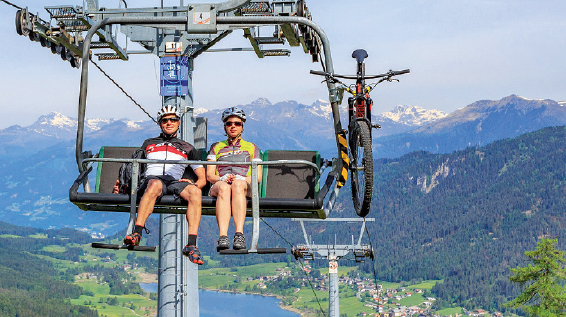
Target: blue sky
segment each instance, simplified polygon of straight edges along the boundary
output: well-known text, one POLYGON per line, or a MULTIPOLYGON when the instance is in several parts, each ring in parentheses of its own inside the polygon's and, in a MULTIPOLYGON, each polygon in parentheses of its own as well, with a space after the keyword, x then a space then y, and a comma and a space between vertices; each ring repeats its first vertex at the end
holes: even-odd
MULTIPOLYGON (((314 20, 325 30, 330 40, 335 71, 341 73, 353 73, 355 65, 350 56, 353 49, 364 48, 369 52, 366 69, 368 73, 380 73, 392 69, 411 68, 411 74, 400 77, 401 82, 381 85, 373 94, 376 113, 387 111, 398 105, 414 105, 451 112, 480 99, 499 99, 512 93, 534 99, 566 100, 566 62, 566 2, 562 0, 380 0, 306 0, 314 20)), ((310 56, 293 47, 291 57, 277 57, 258 59, 252 52, 220 53, 205 53, 195 60, 194 82, 195 106, 213 109, 248 103, 260 97, 267 97, 270 101, 295 100, 309 105, 318 99, 327 99, 327 91, 320 78, 309 74, 310 69, 320 69, 320 65, 311 63, 310 56)), ((32 123, 41 115, 54 111, 76 118, 80 73, 47 49, 16 34, 14 24, 15 9, 0 2, 0 80, 1 106, 0 129, 15 124, 24 126, 32 123)), ((155 57, 135 55, 128 62, 116 61, 98 63, 152 114, 160 107, 157 76, 158 61, 155 57)), ((95 68, 91 67, 87 117, 102 117, 148 119, 145 115, 100 74, 95 68)), ((10 0, 15 4, 28 7, 43 18, 49 18, 44 6, 65 4, 82 5, 82 1, 24 0, 10 0)), ((235 31, 217 47, 250 47, 240 31, 235 31)), ((140 0, 127 3, 131 7, 159 5, 161 1, 140 0)), ((101 6, 118 7, 118 0, 100 0, 101 6)), ((165 1, 165 5, 179 5, 177 1, 165 1)))

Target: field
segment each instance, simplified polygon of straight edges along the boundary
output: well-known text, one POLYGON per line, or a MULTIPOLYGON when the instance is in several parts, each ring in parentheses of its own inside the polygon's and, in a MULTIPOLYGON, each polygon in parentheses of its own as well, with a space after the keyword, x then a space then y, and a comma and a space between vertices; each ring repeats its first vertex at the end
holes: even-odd
MULTIPOLYGON (((214 267, 217 263, 206 257, 208 269, 199 269, 199 289, 224 290, 241 293, 245 292, 279 297, 286 306, 307 316, 316 316, 322 309, 327 315, 329 295, 327 285, 322 284, 322 288, 313 291, 308 284, 303 282, 302 286, 285 286, 283 280, 290 277, 277 277, 284 271, 301 280, 305 277, 299 266, 287 267, 288 263, 266 263, 240 267, 228 268, 214 267)), ((156 296, 148 294, 140 295, 111 295, 108 284, 92 274, 82 273, 75 278, 75 282, 93 295, 81 295, 80 298, 71 300, 72 304, 87 306, 98 311, 101 316, 115 317, 128 316, 154 316, 156 312, 156 296)), ((44 246, 43 251, 60 254, 66 252, 68 248, 82 248, 86 253, 77 261, 60 260, 44 255, 39 256, 53 262, 59 270, 82 268, 86 266, 98 265, 108 268, 125 265, 132 256, 132 252, 92 249, 89 245, 67 244, 66 246, 54 245, 44 246)), ((340 315, 355 316, 375 312, 374 308, 369 306, 378 304, 366 293, 360 293, 356 286, 340 283, 340 315)), ((393 301, 404 306, 421 306, 426 299, 422 294, 415 293, 414 289, 429 290, 439 281, 432 280, 413 285, 402 284, 405 291, 413 291, 412 296, 393 301)), ((153 283, 157 282, 157 275, 142 268, 126 266, 128 274, 134 277, 136 282, 153 283)), ((339 273, 340 277, 358 276, 357 267, 340 266, 339 273)), ((308 277, 328 275, 328 268, 313 268, 308 277)), ((380 283, 384 290, 390 289, 394 290, 401 289, 401 283, 380 283)), ((439 314, 448 315, 462 312, 461 307, 442 310, 439 314)), ((155 259, 159 256, 157 252, 140 253, 135 253, 136 257, 146 256, 155 259)), ((316 287, 321 280, 311 279, 311 284, 316 287)), ((394 308, 395 304, 383 303, 385 308, 394 308)), ((35 238, 46 238, 38 236, 35 238)))

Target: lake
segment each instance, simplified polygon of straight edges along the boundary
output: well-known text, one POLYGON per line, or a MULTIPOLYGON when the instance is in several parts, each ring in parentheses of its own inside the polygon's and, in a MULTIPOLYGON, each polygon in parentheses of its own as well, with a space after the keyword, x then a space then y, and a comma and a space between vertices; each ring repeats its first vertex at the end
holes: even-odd
MULTIPOLYGON (((222 317, 226 316, 237 317, 262 316, 277 317, 298 317, 301 315, 279 308, 280 301, 277 298, 257 295, 228 293, 203 290, 199 290, 200 312, 200 317, 222 317)), ((157 293, 157 283, 139 283, 144 291, 157 293)))

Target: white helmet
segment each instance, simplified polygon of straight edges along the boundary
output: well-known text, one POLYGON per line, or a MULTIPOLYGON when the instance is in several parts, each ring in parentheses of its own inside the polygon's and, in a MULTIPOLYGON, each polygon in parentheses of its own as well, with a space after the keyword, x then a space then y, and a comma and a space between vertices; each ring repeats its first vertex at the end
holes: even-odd
POLYGON ((246 121, 246 117, 245 113, 241 108, 237 107, 230 107, 223 111, 221 120, 224 122, 231 116, 235 116, 239 118, 244 122, 246 121))
POLYGON ((177 111, 177 107, 169 105, 165 105, 158 111, 157 116, 157 121, 160 122, 162 117, 166 115, 174 114, 175 115, 179 118, 180 118, 180 114, 178 110, 177 111))

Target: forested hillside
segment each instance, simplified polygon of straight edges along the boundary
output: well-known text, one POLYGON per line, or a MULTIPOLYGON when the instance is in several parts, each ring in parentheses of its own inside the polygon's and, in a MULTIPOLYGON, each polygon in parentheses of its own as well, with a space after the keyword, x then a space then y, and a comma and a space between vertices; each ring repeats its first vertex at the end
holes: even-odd
MULTIPOLYGON (((534 248, 538 239, 543 236, 558 237, 558 248, 565 251, 566 245, 562 236, 565 229, 566 185, 566 127, 554 127, 541 130, 511 139, 498 141, 483 147, 471 148, 450 154, 412 153, 397 159, 381 159, 374 162, 375 188, 370 216, 377 220, 368 224, 372 244, 376 252, 375 266, 378 279, 386 281, 408 281, 422 279, 444 279, 431 290, 438 299, 436 306, 446 306, 453 303, 471 308, 483 307, 492 310, 503 310, 500 305, 518 292, 518 286, 509 283, 510 269, 524 263, 523 252, 534 248)), ((63 298, 79 296, 81 290, 62 281, 69 276, 58 276, 49 264, 27 254, 26 250, 40 255, 44 246, 66 243, 69 239, 77 243, 85 243, 91 240, 88 235, 69 230, 52 230, 30 229, 0 223, 0 288, 0 308, 2 312, 17 309, 17 305, 37 311, 55 309, 63 316, 75 310, 86 317, 94 312, 64 304, 63 298), (32 277, 34 284, 12 283, 18 277, 32 277), (37 234, 44 235, 46 239, 31 239, 25 238, 37 234), (46 298, 48 293, 60 294, 46 298)), ((199 244, 204 255, 212 255, 214 259, 229 267, 261 262, 278 261, 293 261, 289 255, 218 256, 214 249, 218 232, 214 217, 204 217, 199 232, 199 244)), ((303 242, 300 225, 287 219, 265 219, 278 233, 261 224, 260 246, 284 246, 303 242)), ((309 223, 306 228, 316 243, 334 242, 335 236, 339 244, 351 242, 349 235, 359 235, 359 224, 345 225, 334 223, 309 223)), ((332 217, 352 217, 354 214, 348 188, 343 189, 332 217)), ((144 244, 156 245, 159 231, 151 220, 152 233, 144 244)), ((65 257, 79 256, 82 251, 69 247, 65 257)), ((362 264, 364 271, 373 274, 372 261, 362 264)), ((246 234, 251 238, 251 229, 246 226, 246 234)), ((44 254, 53 257, 58 254, 44 254)))
MULTIPOLYGON (((500 305, 519 292, 519 287, 509 282, 510 269, 524 263, 523 252, 534 249, 539 238, 547 235, 558 236, 558 248, 566 251, 566 244, 561 236, 566 228, 566 127, 547 128, 511 139, 501 140, 483 147, 471 148, 450 154, 432 154, 424 152, 415 152, 396 159, 381 159, 374 162, 375 185, 371 212, 368 216, 377 220, 368 224, 372 244, 376 252, 375 266, 378 279, 395 282, 423 279, 445 279, 433 289, 434 295, 438 297, 437 306, 446 306, 452 303, 468 307, 504 310, 500 305)), ((218 230, 213 217, 204 217, 199 230, 201 250, 228 267, 261 262, 285 260, 285 256, 218 256, 214 250, 218 230)), ((304 243, 299 223, 284 219, 265 219, 285 240, 262 224, 260 246, 276 246, 289 247, 288 241, 293 244, 304 243)), ((338 244, 349 243, 351 235, 359 235, 359 224, 307 223, 307 232, 316 243, 334 243, 335 233, 338 244)), ((353 217, 354 213, 348 187, 342 190, 332 217, 353 217)), ((373 274, 372 261, 366 261, 362 266, 366 272, 373 274)), ((251 228, 246 227, 246 232, 250 234, 251 228)), ((364 234, 364 244, 369 242, 364 234)), ((155 230, 151 236, 158 236, 155 230)))
MULTIPOLYGON (((79 286, 72 284, 73 274, 67 275, 61 275, 53 266, 52 262, 44 260, 27 252, 42 253, 49 253, 41 250, 46 245, 64 245, 70 242, 81 242, 89 238, 86 234, 70 229, 66 229, 54 231, 20 227, 0 222, 0 316, 28 316, 32 317, 55 316, 98 316, 97 312, 83 306, 79 306, 68 303, 67 298, 77 298, 86 292, 79 286), (27 237, 31 235, 43 237, 39 239, 27 237)), ((72 258, 72 248, 62 256, 72 258)))
MULTIPOLYGON (((566 127, 547 128, 511 139, 501 140, 483 147, 475 147, 449 154, 432 154, 424 152, 415 152, 396 159, 381 159, 374 162, 375 185, 371 213, 367 216, 377 219, 368 225, 372 243, 376 251, 375 267, 378 279, 393 282, 423 279, 445 279, 433 289, 434 295, 438 297, 437 306, 445 306, 454 303, 468 307, 504 310, 500 305, 519 292, 519 287, 509 282, 510 269, 524 263, 523 252, 534 248, 539 238, 548 234, 559 238, 559 249, 566 250, 566 242, 560 238, 566 227, 566 127)), ((214 250, 217 234, 217 228, 213 217, 204 217, 201 226, 199 242, 204 253, 228 266, 234 266, 269 261, 284 261, 286 256, 218 256, 214 250)), ((284 239, 262 224, 260 246, 274 246, 290 247, 285 240, 294 244, 304 242, 299 224, 285 219, 265 219, 284 239)), ((336 235, 338 243, 349 243, 351 235, 359 235, 359 224, 309 223, 306 229, 316 243, 333 243, 336 235)), ((347 186, 341 193, 333 217, 352 217, 354 213, 347 186)), ((372 262, 368 261, 361 267, 373 275, 372 262)), ((148 243, 155 245, 156 229, 148 243)), ((249 234, 252 228, 246 227, 249 234)))
POLYGON ((502 140, 480 148, 472 148, 446 155, 434 155, 422 152, 409 154, 398 159, 385 159, 374 162, 375 185, 371 215, 377 222, 369 228, 377 254, 377 273, 379 278, 391 281, 409 280, 417 278, 445 280, 432 289, 440 299, 438 306, 453 302, 473 307, 495 308, 519 290, 508 281, 509 269, 523 263, 523 252, 534 248, 538 239, 546 234, 559 237, 559 248, 564 250, 566 245, 562 236, 566 227, 566 127, 547 128, 512 139, 502 140))

